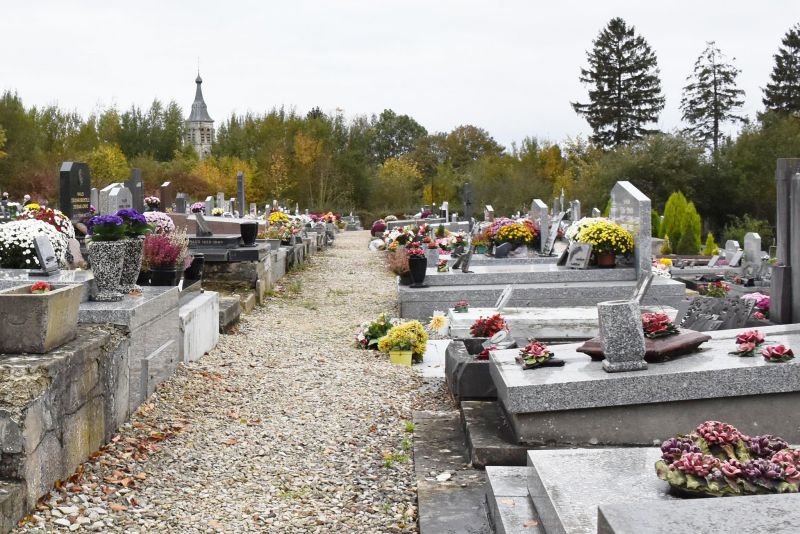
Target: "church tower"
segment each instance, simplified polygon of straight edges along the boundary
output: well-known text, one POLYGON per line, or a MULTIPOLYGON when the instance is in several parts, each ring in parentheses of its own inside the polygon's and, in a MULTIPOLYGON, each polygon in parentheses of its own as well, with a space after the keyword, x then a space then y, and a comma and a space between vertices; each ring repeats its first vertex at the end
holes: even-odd
POLYGON ((213 125, 214 122, 208 114, 206 103, 204 101, 201 88, 202 80, 198 72, 196 80, 196 92, 190 115, 185 123, 186 129, 186 142, 192 145, 201 159, 203 159, 210 154, 211 148, 214 141, 214 135, 215 131, 213 125))

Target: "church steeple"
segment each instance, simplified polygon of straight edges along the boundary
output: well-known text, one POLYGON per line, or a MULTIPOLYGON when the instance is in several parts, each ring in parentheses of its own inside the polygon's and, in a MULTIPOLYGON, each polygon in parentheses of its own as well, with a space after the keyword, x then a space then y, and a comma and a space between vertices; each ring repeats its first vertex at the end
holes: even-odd
POLYGON ((192 144, 201 159, 209 154, 214 140, 214 136, 213 119, 209 116, 206 104, 204 100, 201 87, 202 81, 199 72, 195 81, 196 85, 196 92, 190 115, 186 121, 186 142, 192 144))

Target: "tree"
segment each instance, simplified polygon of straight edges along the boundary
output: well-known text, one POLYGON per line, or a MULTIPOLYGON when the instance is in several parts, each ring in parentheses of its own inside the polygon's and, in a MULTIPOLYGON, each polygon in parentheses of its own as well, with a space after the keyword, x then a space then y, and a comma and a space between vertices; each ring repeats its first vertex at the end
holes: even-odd
POLYGON ((719 248, 715 241, 713 234, 710 232, 708 232, 705 244, 703 251, 703 255, 712 256, 719 253, 719 248))
POLYGON ((693 203, 689 201, 683 214, 680 240, 676 242, 675 252, 678 254, 689 255, 695 255, 700 252, 701 244, 701 220, 693 203))
POLYGON ((593 49, 587 52, 589 67, 581 70, 580 81, 590 87, 588 104, 572 103, 573 109, 580 115, 584 115, 593 131, 592 141, 603 148, 614 147, 639 138, 654 131, 644 128, 649 123, 655 122, 666 101, 662 95, 656 56, 644 38, 636 35, 634 26, 628 27, 622 18, 613 18, 593 42, 593 49))
POLYGON ((688 203, 686 198, 680 191, 676 191, 670 196, 665 205, 663 223, 660 228, 662 236, 668 236, 676 248, 682 235, 684 214, 688 203))
POLYGON ((683 88, 683 95, 681 103, 682 118, 690 124, 686 130, 693 138, 707 146, 710 141, 715 159, 718 154, 721 124, 725 122, 745 122, 745 118, 733 112, 744 104, 744 91, 736 87, 736 79, 740 71, 731 64, 725 62, 725 58, 712 40, 695 62, 693 73, 686 80, 691 82, 683 88))
POLYGON ((771 80, 763 90, 764 94, 763 103, 768 110, 795 113, 800 113, 800 22, 787 32, 782 40, 782 46, 774 56, 775 63, 770 78, 771 80))
POLYGON ((392 109, 386 109, 380 115, 373 128, 373 134, 372 149, 375 163, 381 164, 389 158, 399 158, 414 149, 417 141, 427 135, 427 130, 408 115, 397 115, 392 109))
POLYGON ((404 158, 398 159, 390 158, 380 167, 376 179, 376 183, 373 189, 373 207, 388 212, 399 210, 417 209, 421 201, 421 189, 419 185, 422 177, 414 162, 404 158))
POLYGON ((103 144, 97 147, 83 157, 90 169, 93 182, 99 188, 113 182, 123 182, 128 178, 130 171, 128 163, 122 150, 116 145, 103 144))

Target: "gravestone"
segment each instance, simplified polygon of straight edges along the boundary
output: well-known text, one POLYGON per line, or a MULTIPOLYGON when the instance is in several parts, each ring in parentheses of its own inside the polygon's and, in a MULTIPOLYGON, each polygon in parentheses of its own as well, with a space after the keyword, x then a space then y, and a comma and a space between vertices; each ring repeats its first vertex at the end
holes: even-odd
MULTIPOLYGON (((256 217, 257 217, 257 204, 255 203, 250 203, 249 211, 251 216, 256 217)), ((308 215, 308 210, 306 210, 306 215, 308 215)))
POLYGON ((597 218, 601 217, 601 211, 597 208, 596 207, 592 209, 591 213, 591 217, 593 218, 597 218))
POLYGON ((174 206, 176 195, 176 188, 171 182, 167 181, 160 186, 160 193, 161 209, 164 211, 172 210, 174 206))
POLYGON ((464 216, 466 220, 471 220, 473 213, 473 204, 472 189, 470 183, 465 183, 463 187, 463 196, 464 216))
POLYGON ((713 255, 710 259, 707 265, 709 267, 715 267, 720 259, 720 255, 718 253, 717 255, 713 255))
POLYGON ((440 207, 439 214, 439 215, 447 221, 449 220, 449 202, 447 201, 443 201, 440 207))
POLYGON ((651 200, 628 181, 618 181, 612 189, 611 194, 611 206, 609 218, 633 234, 635 246, 634 251, 637 277, 651 270, 652 241, 651 218, 651 200))
POLYGON ((545 245, 542 250, 542 254, 549 255, 552 251, 556 241, 558 234, 558 230, 559 226, 565 215, 563 211, 558 213, 552 221, 548 229, 547 233, 547 237, 545 245))
POLYGON ((754 232, 747 232, 744 237, 744 243, 745 263, 749 265, 761 265, 762 247, 762 241, 760 235, 754 232))
POLYGON ((740 249, 740 245, 738 241, 734 240, 728 240, 725 244, 724 252, 726 257, 726 260, 729 264, 733 257, 740 249))
POLYGON ((591 243, 584 243, 574 242, 570 244, 565 264, 568 268, 577 269, 587 269, 591 258, 591 252, 593 247, 591 243))
POLYGON ((685 311, 680 309, 675 321, 681 328, 703 331, 725 330, 745 327, 747 321, 750 317, 756 302, 754 299, 744 299, 737 297, 717 298, 698 296, 691 301, 685 311))
POLYGON ((227 204, 225 212, 226 211, 230 213, 230 214, 235 215, 239 212, 239 206, 236 199, 234 198, 230 198, 227 204))
POLYGON ((125 182, 125 186, 130 190, 132 201, 131 207, 141 213, 144 211, 144 186, 141 174, 141 170, 137 168, 132 168, 130 178, 125 182))
POLYGON ((564 190, 562 187, 561 192, 559 198, 559 211, 566 211, 565 199, 565 195, 564 190))
POLYGON ((130 208, 132 207, 132 193, 127 187, 119 186, 111 190, 108 196, 108 202, 107 206, 109 214, 115 214, 118 210, 130 208))
POLYGON ((490 205, 486 205, 484 209, 484 221, 489 222, 491 222, 495 220, 494 210, 492 206, 490 205))
MULTIPOLYGON (((221 210, 226 211, 226 205, 225 194, 222 192, 218 192, 216 195, 215 203, 215 207, 218 208, 223 209, 221 210)), ((210 211, 207 215, 211 215, 210 211)))
POLYGON ((90 195, 90 205, 96 210, 100 209, 99 208, 99 190, 96 188, 91 188, 90 195))
POLYGON ((552 210, 552 215, 554 216, 561 211, 560 199, 557 197, 553 197, 552 210))
POLYGON ((175 201, 175 209, 176 213, 186 214, 188 208, 190 204, 188 194, 186 193, 177 193, 175 201))
POLYGON ((34 239, 34 248, 41 270, 42 271, 33 271, 29 274, 39 274, 47 276, 58 273, 60 269, 51 243, 47 237, 42 235, 37 235, 34 239))
POLYGON ((210 216, 215 206, 214 199, 213 197, 209 195, 205 200, 205 213, 210 216))
POLYGON ((775 253, 776 263, 770 270, 771 295, 770 308, 770 320, 780 323, 789 323, 800 320, 800 245, 797 241, 800 234, 800 211, 797 200, 800 196, 800 158, 778 158, 776 165, 775 177, 776 181, 776 236, 777 240, 775 253))
POLYGON ((109 202, 109 196, 112 190, 116 188, 121 187, 122 184, 118 183, 111 183, 99 191, 99 203, 97 207, 98 214, 103 215, 112 214, 116 213, 110 211, 109 202))
POLYGON ((502 292, 495 305, 495 309, 498 313, 502 312, 510 300, 513 292, 513 285, 507 285, 502 292))
POLYGON ((202 212, 195 213, 196 225, 196 237, 209 237, 213 235, 213 232, 204 217, 202 212))
POLYGON ((538 224, 540 231, 540 252, 544 252, 546 245, 547 239, 549 218, 548 209, 545 203, 540 199, 533 199, 528 215, 530 220, 538 224))
POLYGON ((575 221, 580 220, 581 216, 581 205, 580 201, 576 199, 570 202, 570 220, 575 221))
POLYGON ((61 211, 68 217, 74 220, 79 218, 83 214, 88 212, 91 199, 91 179, 88 164, 79 162, 63 162, 60 169, 59 182, 59 206, 61 211))

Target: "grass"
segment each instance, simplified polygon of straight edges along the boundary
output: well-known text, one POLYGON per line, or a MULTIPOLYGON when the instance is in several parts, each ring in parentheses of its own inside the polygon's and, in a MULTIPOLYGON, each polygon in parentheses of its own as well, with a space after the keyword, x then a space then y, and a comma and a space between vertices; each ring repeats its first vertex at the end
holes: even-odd
POLYGON ((302 280, 296 279, 291 282, 287 289, 290 294, 297 295, 301 293, 303 288, 303 284, 302 280))
POLYGON ((412 421, 407 421, 405 422, 405 426, 404 428, 406 433, 413 433, 415 430, 415 423, 412 421))

